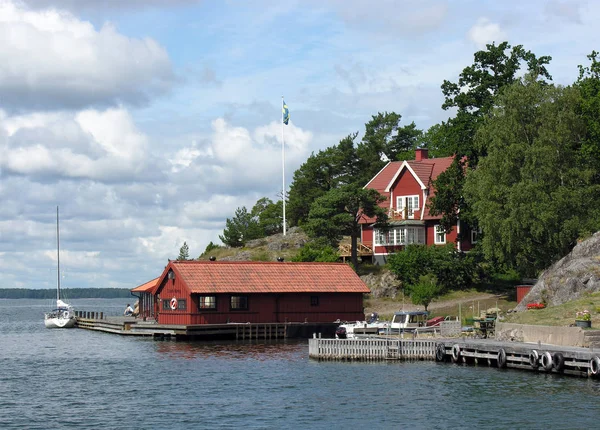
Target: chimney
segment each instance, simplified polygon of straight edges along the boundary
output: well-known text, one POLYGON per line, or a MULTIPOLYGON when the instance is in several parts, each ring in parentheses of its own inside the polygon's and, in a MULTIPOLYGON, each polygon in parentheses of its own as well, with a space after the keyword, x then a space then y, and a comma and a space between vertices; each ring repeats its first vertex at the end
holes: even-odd
POLYGON ((421 161, 428 158, 428 149, 426 148, 417 148, 415 152, 415 161, 421 161))

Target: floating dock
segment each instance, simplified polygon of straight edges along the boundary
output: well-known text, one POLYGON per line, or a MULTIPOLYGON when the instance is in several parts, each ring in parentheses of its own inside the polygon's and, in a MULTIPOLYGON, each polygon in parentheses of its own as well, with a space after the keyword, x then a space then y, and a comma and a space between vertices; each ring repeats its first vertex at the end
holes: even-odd
POLYGON ((181 325, 162 325, 153 320, 145 321, 139 318, 131 317, 106 316, 100 312, 76 311, 77 322, 76 327, 83 329, 127 336, 134 336, 151 337, 158 340, 168 339, 175 340, 261 340, 299 338, 308 338, 315 333, 321 333, 326 336, 333 337, 338 324, 334 323, 305 323, 297 322, 275 323, 239 323, 217 324, 181 325))
POLYGON ((579 376, 600 378, 600 349, 595 349, 529 343, 505 342, 486 339, 469 339, 465 338, 447 339, 403 339, 387 337, 383 338, 348 339, 325 339, 314 336, 309 341, 309 357, 318 360, 435 360, 439 362, 451 362, 459 364, 485 365, 501 368, 511 368, 549 373, 558 373, 579 376))

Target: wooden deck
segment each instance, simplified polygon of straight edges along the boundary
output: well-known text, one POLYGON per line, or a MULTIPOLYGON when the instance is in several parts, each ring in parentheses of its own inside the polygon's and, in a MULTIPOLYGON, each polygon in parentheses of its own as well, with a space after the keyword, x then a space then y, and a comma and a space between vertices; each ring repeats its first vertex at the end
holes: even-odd
POLYGON ((469 339, 465 338, 449 339, 401 339, 388 337, 364 339, 324 339, 314 336, 309 342, 309 357, 318 360, 432 360, 462 364, 486 365, 501 368, 511 368, 548 373, 557 373, 578 376, 600 378, 600 350, 596 349, 527 343, 505 342, 486 339, 469 339))
POLYGON ((151 337, 155 339, 196 340, 233 340, 307 338, 316 333, 321 333, 325 336, 333 337, 338 324, 334 323, 302 323, 298 322, 278 323, 259 323, 255 324, 245 323, 182 325, 159 325, 154 320, 150 321, 132 317, 105 316, 101 313, 93 312, 77 312, 77 328, 127 336, 151 337))

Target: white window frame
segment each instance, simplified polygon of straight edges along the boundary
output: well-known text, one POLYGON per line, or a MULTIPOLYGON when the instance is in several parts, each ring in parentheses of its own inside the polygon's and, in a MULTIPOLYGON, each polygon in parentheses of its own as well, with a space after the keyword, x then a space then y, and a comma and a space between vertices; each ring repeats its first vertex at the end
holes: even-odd
POLYGON ((400 226, 398 227, 392 228, 386 231, 379 229, 374 229, 373 237, 374 237, 374 246, 404 246, 410 244, 426 244, 425 235, 425 227, 405 226, 400 226))
POLYGON ((471 232, 471 244, 476 244, 478 240, 478 236, 480 235, 480 231, 472 229, 471 232))
POLYGON ((435 224, 434 237, 434 244, 439 245, 440 245, 446 244, 446 233, 441 225, 437 224, 436 226, 435 224))
POLYGON ((420 210, 420 200, 419 195, 407 195, 403 196, 396 196, 396 209, 397 213, 401 213, 404 218, 404 210, 407 206, 407 219, 414 219, 416 211, 420 210))

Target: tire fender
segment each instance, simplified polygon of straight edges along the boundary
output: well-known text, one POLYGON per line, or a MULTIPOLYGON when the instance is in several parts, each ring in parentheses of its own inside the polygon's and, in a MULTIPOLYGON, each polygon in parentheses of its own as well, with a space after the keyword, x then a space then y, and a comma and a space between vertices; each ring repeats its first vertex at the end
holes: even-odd
POLYGON ((460 347, 458 344, 454 344, 452 348, 452 359, 455 363, 459 361, 460 355, 460 347))
POLYGON ((544 370, 548 372, 552 370, 553 366, 553 360, 552 356, 550 352, 547 351, 542 354, 541 359, 541 364, 544 369, 544 370))
POLYGON ((530 364, 532 368, 537 369, 539 366, 539 355, 538 351, 534 349, 534 350, 531 351, 529 355, 529 364, 530 364))
POLYGON ((597 376, 600 372, 600 359, 598 356, 594 356, 590 361, 589 365, 590 371, 593 376, 597 376))
POLYGON ((553 356, 553 361, 554 367, 557 372, 562 372, 564 369, 565 362, 563 354, 559 352, 555 352, 553 356))
POLYGON ((505 368, 507 364, 506 352, 505 351, 502 347, 498 352, 497 359, 497 364, 498 368, 505 368))
POLYGON ((445 351, 445 345, 442 343, 438 343, 436 346, 436 360, 442 362, 440 361, 444 361, 446 352, 445 351))

